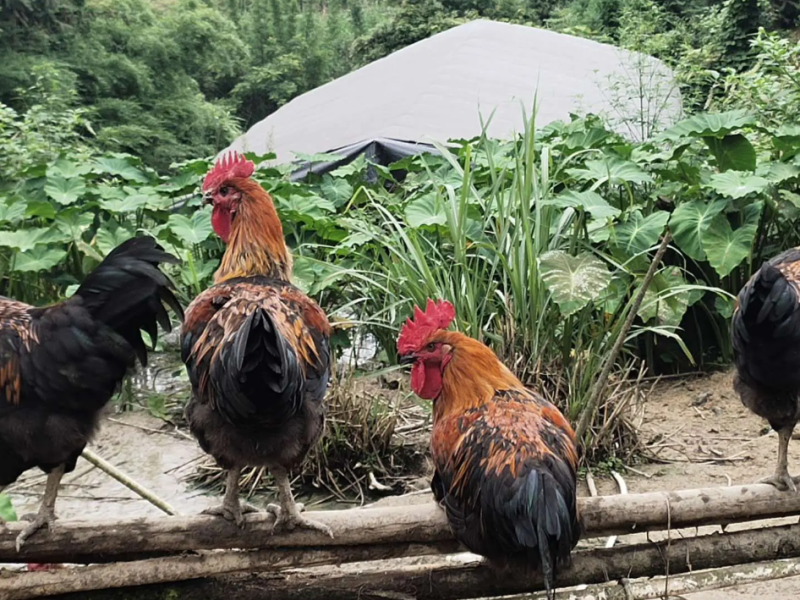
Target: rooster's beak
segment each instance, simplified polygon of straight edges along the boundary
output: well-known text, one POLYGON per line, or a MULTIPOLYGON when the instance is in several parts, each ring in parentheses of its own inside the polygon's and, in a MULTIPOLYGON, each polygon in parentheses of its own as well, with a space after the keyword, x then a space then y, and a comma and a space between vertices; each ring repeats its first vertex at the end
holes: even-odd
POLYGON ((209 192, 207 192, 202 194, 202 204, 204 205, 208 204, 212 204, 212 194, 209 192))
POLYGON ((412 353, 405 355, 399 357, 398 362, 399 364, 404 365, 413 364, 417 359, 416 355, 412 353))

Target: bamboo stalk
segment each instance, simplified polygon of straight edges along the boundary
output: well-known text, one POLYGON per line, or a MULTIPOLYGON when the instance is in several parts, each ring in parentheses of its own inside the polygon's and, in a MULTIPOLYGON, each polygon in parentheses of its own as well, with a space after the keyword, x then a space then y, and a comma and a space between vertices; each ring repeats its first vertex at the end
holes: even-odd
POLYGON ((607 357, 588 402, 581 415, 576 431, 576 436, 580 443, 584 443, 584 437, 590 427, 602 395, 605 390, 610 372, 623 345, 626 337, 640 308, 646 292, 655 276, 658 267, 664 255, 671 240, 671 235, 668 230, 663 237, 662 241, 646 274, 642 283, 633 299, 630 310, 615 342, 607 357))
MULTIPOLYGON (((397 507, 310 512, 308 516, 331 527, 335 539, 306 530, 271 535, 273 516, 264 514, 249 515, 243 530, 220 518, 207 516, 143 518, 126 520, 60 521, 49 531, 38 532, 28 540, 19 554, 15 547, 15 537, 24 525, 9 522, 7 532, 0 531, 0 562, 75 563, 95 563, 157 555, 176 554, 190 550, 213 549, 291 548, 390 544, 394 543, 429 544, 453 539, 443 512, 434 502, 427 504, 397 507)), ((787 494, 765 484, 742 486, 581 498, 578 503, 586 531, 585 537, 601 537, 667 529, 669 524, 674 529, 716 524, 721 525, 800 514, 800 494, 787 494)))
POLYGON ((167 514, 173 516, 181 514, 176 509, 140 484, 135 481, 116 467, 86 447, 81 456, 89 462, 106 473, 126 487, 146 500, 167 514))

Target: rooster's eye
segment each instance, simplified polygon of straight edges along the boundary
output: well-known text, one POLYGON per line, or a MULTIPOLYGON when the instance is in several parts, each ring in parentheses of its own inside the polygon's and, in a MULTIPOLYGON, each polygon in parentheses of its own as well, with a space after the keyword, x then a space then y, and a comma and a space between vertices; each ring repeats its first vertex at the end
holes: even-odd
POLYGON ((220 189, 220 193, 222 196, 226 196, 227 195, 229 191, 229 187, 225 186, 224 186, 220 189))
POLYGON ((436 347, 435 343, 429 343, 427 347, 427 350, 430 351, 434 351, 436 347))

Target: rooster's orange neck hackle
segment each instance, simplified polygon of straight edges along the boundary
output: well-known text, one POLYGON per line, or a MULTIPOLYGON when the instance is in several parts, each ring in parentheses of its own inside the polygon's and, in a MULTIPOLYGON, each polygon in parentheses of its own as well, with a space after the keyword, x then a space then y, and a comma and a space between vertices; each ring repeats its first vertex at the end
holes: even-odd
POLYGON ((263 276, 290 282, 292 272, 292 256, 284 241, 282 225, 271 197, 258 182, 249 177, 254 171, 254 165, 236 152, 219 160, 206 177, 204 189, 218 189, 226 185, 240 191, 241 197, 230 223, 230 235, 225 253, 214 277, 214 284, 242 277, 263 276))

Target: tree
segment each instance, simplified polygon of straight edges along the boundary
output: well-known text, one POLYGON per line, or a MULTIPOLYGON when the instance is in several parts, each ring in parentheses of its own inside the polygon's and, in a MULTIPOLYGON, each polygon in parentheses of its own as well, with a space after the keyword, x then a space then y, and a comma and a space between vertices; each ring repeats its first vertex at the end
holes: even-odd
POLYGON ((722 34, 722 44, 724 51, 726 66, 739 70, 746 68, 752 63, 753 55, 751 44, 762 22, 760 0, 727 0, 725 4, 725 22, 726 26, 722 34))
POLYGON ((374 61, 402 48, 465 22, 446 10, 439 0, 405 0, 399 12, 390 22, 380 25, 369 35, 357 41, 355 47, 355 52, 361 63, 365 64, 374 61))

